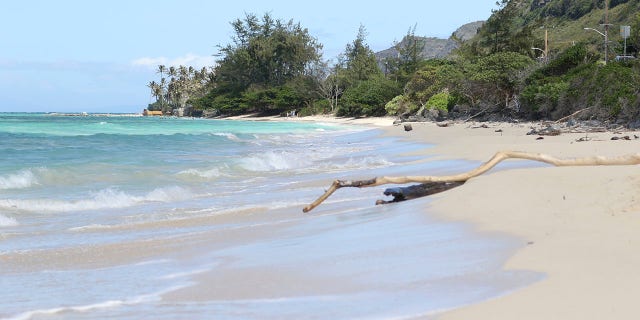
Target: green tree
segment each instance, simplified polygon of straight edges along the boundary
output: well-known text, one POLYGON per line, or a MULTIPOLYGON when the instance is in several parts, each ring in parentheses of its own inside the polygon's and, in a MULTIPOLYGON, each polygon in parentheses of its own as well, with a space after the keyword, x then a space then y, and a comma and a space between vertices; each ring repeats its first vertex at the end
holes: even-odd
MULTIPOLYGON (((491 16, 479 30, 478 35, 472 40, 464 43, 455 52, 460 56, 473 61, 479 57, 502 52, 516 52, 526 55, 531 55, 531 47, 536 46, 540 41, 534 35, 534 30, 539 26, 535 23, 523 24, 523 16, 522 9, 525 1, 521 0, 501 0, 495 3, 499 8, 492 10, 491 16)), ((553 5, 556 2, 552 2, 547 5, 553 5)))
POLYGON ((385 70, 385 74, 389 74, 402 84, 405 84, 413 74, 419 69, 420 65, 423 60, 422 55, 425 46, 425 42, 424 38, 418 37, 415 34, 416 25, 415 25, 407 31, 407 33, 401 41, 394 44, 397 55, 384 59, 385 70))
POLYGON ((365 81, 382 74, 380 69, 379 69, 375 55, 366 42, 366 37, 367 35, 365 27, 361 25, 356 38, 352 43, 347 44, 345 51, 342 55, 342 59, 339 63, 342 67, 341 77, 344 78, 348 85, 353 85, 360 81, 365 81))
POLYGON ((495 53, 505 51, 509 49, 509 43, 513 36, 514 29, 513 26, 513 20, 516 14, 514 1, 502 0, 496 3, 500 9, 492 10, 492 14, 480 31, 481 41, 481 45, 489 49, 489 53, 495 53))
POLYGON ((255 15, 247 14, 244 20, 237 19, 232 24, 236 33, 234 43, 220 49, 223 56, 216 70, 216 75, 222 83, 227 84, 232 88, 245 89, 252 85, 267 86, 274 86, 281 85, 294 78, 304 74, 309 65, 319 60, 322 46, 300 24, 296 24, 292 21, 286 22, 274 20, 267 12, 260 22, 255 15))
POLYGON ((472 90, 480 90, 485 102, 487 102, 508 107, 511 102, 515 101, 516 95, 524 84, 524 79, 528 76, 526 73, 528 67, 535 62, 527 56, 513 52, 499 52, 479 59, 477 63, 468 66, 467 70, 470 80, 476 84, 472 90))
POLYGON ((386 114, 385 105, 402 91, 396 82, 388 79, 381 75, 371 78, 367 80, 358 82, 358 84, 346 90, 342 98, 342 104, 338 110, 337 115, 340 116, 381 116, 386 114))
POLYGON ((335 86, 333 93, 337 95, 341 91, 343 92, 341 98, 341 104, 337 109, 337 115, 349 115, 354 116, 367 115, 371 116, 385 114, 384 105, 396 95, 398 92, 390 87, 398 88, 395 84, 391 85, 389 81, 385 81, 384 77, 378 65, 375 55, 366 42, 367 33, 365 27, 360 25, 356 39, 352 42, 346 45, 345 52, 340 55, 339 60, 335 67, 335 86), (390 91, 396 92, 389 96, 390 91))
POLYGON ((427 110, 435 109, 438 110, 447 111, 452 103, 452 98, 448 91, 444 89, 444 91, 434 95, 429 99, 425 105, 427 110))
POLYGON ((385 105, 385 109, 388 115, 397 115, 399 116, 413 113, 418 110, 418 106, 414 103, 405 95, 398 95, 385 105))
POLYGON ((322 46, 310 35, 307 29, 292 21, 275 20, 267 12, 260 20, 254 14, 246 14, 243 20, 237 19, 231 23, 235 33, 230 44, 220 48, 221 59, 215 69, 215 77, 216 87, 205 101, 209 102, 209 107, 228 110, 238 108, 244 110, 250 110, 254 107, 249 103, 256 103, 260 110, 277 108, 274 104, 270 93, 277 92, 284 88, 279 88, 296 79, 307 79, 314 64, 320 62, 322 46), (227 102, 233 104, 225 106, 210 104, 216 102, 227 102), (225 95, 228 99, 214 98, 221 95, 225 95), (266 99, 257 103, 256 98, 266 99), (245 94, 247 99, 243 101, 245 94))
POLYGON ((630 25, 631 29, 631 34, 628 40, 628 45, 632 46, 635 50, 635 52, 640 52, 640 13, 637 13, 634 17, 630 25))
POLYGON ((456 62, 445 60, 432 59, 426 62, 418 71, 413 74, 411 79, 405 86, 405 93, 411 101, 418 105, 423 105, 434 95, 445 90, 455 96, 460 92, 461 83, 465 76, 460 66, 456 62))

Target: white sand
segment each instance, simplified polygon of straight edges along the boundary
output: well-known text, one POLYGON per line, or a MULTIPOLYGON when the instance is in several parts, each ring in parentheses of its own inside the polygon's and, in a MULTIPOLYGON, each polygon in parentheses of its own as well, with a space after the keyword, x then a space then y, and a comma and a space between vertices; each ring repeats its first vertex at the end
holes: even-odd
MULTIPOLYGON (((638 166, 598 167, 557 167, 540 166, 531 162, 532 168, 494 171, 471 180, 461 187, 434 196, 432 211, 438 212, 442 218, 470 222, 477 226, 478 230, 504 232, 518 236, 527 246, 510 259, 504 267, 508 269, 529 270, 546 273, 547 278, 533 285, 499 298, 445 313, 440 319, 635 319, 640 315, 640 308, 637 301, 640 296, 640 231, 640 173, 638 166)), ((588 134, 589 142, 575 142, 586 134, 568 134, 536 140, 537 136, 527 136, 530 125, 491 124, 489 128, 471 128, 479 124, 458 124, 451 127, 441 128, 429 123, 414 123, 412 132, 405 132, 402 127, 387 128, 391 134, 438 145, 426 152, 448 158, 461 158, 484 161, 500 150, 513 150, 545 153, 560 157, 574 157, 594 155, 612 156, 640 152, 640 140, 622 141, 610 141, 611 136, 622 136, 611 132, 588 134)), ((633 139, 635 132, 623 132, 633 139)))
POLYGON ((253 115, 244 115, 242 116, 225 117, 224 119, 254 121, 295 121, 306 122, 327 123, 331 123, 351 125, 364 125, 378 127, 388 127, 393 125, 394 118, 388 117, 370 117, 360 118, 338 117, 327 115, 318 115, 302 117, 282 117, 278 116, 260 117, 253 115))
MULTIPOLYGON (((508 233, 521 239, 526 247, 514 255, 503 268, 541 272, 547 275, 544 280, 501 297, 444 313, 438 318, 443 320, 468 319, 581 319, 637 319, 640 314, 638 299, 640 295, 640 174, 639 166, 595 167, 552 167, 532 162, 522 162, 522 168, 491 171, 484 175, 471 180, 461 187, 434 196, 429 212, 435 212, 443 219, 473 223, 479 231, 508 233)), ((533 124, 515 124, 493 123, 487 128, 480 128, 478 123, 457 124, 443 128, 431 123, 412 123, 413 131, 405 132, 403 126, 393 126, 391 118, 344 119, 320 116, 296 118, 273 118, 269 120, 332 122, 382 127, 389 134, 436 145, 424 151, 424 155, 448 159, 466 159, 480 162, 487 160, 498 151, 509 150, 546 153, 557 157, 614 156, 640 152, 640 139, 633 139, 638 132, 574 134, 564 134, 537 140, 538 136, 526 135, 533 124), (629 135, 633 141, 612 141, 610 137, 629 135), (585 142, 576 142, 584 136, 590 139, 585 142)))

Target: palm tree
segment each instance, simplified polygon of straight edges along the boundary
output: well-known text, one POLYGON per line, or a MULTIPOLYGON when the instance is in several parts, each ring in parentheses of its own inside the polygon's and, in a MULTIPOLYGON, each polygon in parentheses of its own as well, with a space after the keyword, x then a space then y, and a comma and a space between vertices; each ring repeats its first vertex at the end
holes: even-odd
POLYGON ((166 71, 166 66, 164 65, 158 65, 157 70, 157 74, 158 72, 161 76, 161 78, 164 78, 164 74, 166 71))
POLYGON ((164 114, 165 113, 167 112, 167 94, 165 89, 167 86, 166 79, 162 76, 159 86, 160 96, 159 94, 160 99, 159 101, 162 110, 164 114))
POLYGON ((162 106, 163 96, 164 94, 162 86, 154 81, 151 81, 147 86, 150 88, 152 97, 156 98, 156 102, 160 102, 161 108, 162 106))
POLYGON ((177 76, 176 68, 174 66, 170 66, 169 68, 168 75, 172 78, 177 76))
POLYGON ((158 97, 156 94, 158 85, 155 81, 152 81, 147 84, 147 87, 149 87, 151 91, 151 95, 156 99, 156 102, 158 97))

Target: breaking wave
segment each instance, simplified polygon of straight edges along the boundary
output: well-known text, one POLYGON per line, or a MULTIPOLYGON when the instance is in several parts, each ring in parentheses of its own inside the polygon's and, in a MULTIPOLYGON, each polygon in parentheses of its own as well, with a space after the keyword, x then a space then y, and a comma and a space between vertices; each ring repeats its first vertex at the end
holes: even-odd
POLYGON ((6 227, 19 225, 16 219, 10 217, 6 217, 6 216, 0 214, 0 227, 6 227))
POLYGON ((182 171, 177 174, 179 176, 190 177, 194 177, 207 180, 211 180, 219 177, 223 175, 222 174, 219 168, 216 167, 214 168, 204 170, 196 169, 190 169, 182 171))
POLYGON ((268 151, 263 153, 251 155, 241 160, 239 165, 245 170, 258 172, 279 171, 302 168, 312 164, 312 160, 303 154, 284 151, 268 151))
POLYGON ((19 189, 24 189, 39 184, 38 180, 36 176, 32 170, 22 170, 16 173, 10 174, 4 176, 0 176, 0 190, 19 189))
POLYGON ((125 192, 109 188, 92 194, 90 198, 72 201, 64 200, 40 199, 0 199, 0 208, 33 212, 44 212, 48 213, 106 209, 110 209, 130 207, 148 202, 168 202, 184 200, 194 197, 193 192, 181 187, 167 187, 155 189, 143 196, 137 196, 131 195, 125 192))

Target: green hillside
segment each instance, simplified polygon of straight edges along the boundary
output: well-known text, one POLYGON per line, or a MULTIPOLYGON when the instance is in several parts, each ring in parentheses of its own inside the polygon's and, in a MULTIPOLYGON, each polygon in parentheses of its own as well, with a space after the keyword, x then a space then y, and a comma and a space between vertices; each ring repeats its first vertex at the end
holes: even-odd
POLYGON ((555 120, 581 110, 580 118, 595 119, 617 124, 640 126, 640 64, 635 57, 640 46, 640 0, 597 1, 585 0, 501 0, 491 16, 472 39, 463 42, 448 60, 427 62, 409 79, 404 88, 404 94, 387 105, 387 111, 398 114, 411 113, 418 109, 418 116, 441 117, 454 115, 463 116, 480 113, 488 119, 514 118, 555 120), (627 42, 626 51, 630 58, 618 61, 617 57, 626 50, 619 30, 622 25, 631 26, 631 35, 627 42), (605 32, 608 37, 608 64, 605 60, 605 32), (605 20, 609 25, 608 33, 604 28, 605 20), (545 50, 545 33, 549 39, 545 50))
MULTIPOLYGON (((518 20, 519 27, 532 26, 539 29, 536 34, 541 42, 544 37, 544 30, 548 30, 550 53, 557 53, 576 43, 583 42, 596 46, 602 47, 605 38, 595 32, 583 28, 594 28, 604 33, 605 7, 604 1, 582 0, 524 0, 520 6, 521 16, 518 20)), ((640 1, 628 0, 611 0, 608 15, 610 25, 608 34, 613 52, 623 52, 623 40, 620 36, 620 26, 627 25, 633 25, 640 10, 640 1)))

